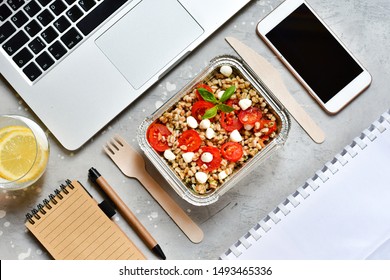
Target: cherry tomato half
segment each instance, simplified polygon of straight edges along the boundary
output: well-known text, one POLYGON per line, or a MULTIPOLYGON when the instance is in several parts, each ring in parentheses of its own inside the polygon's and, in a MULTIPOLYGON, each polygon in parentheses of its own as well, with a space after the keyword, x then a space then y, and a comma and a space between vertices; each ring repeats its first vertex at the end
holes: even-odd
POLYGON ((268 130, 267 132, 263 132, 263 136, 264 135, 268 136, 269 135, 273 132, 277 130, 277 126, 275 121, 273 121, 266 119, 261 119, 260 121, 260 125, 259 129, 255 129, 255 132, 261 131, 264 128, 268 128, 268 130))
MULTIPOLYGON (((229 113, 221 112, 220 124, 226 131, 230 132, 236 129, 239 130, 244 126, 242 124, 239 120, 237 116, 239 109, 233 111, 229 113)), ((238 99, 229 99, 225 104, 233 108, 235 104, 236 105, 238 106, 238 99)))
POLYGON ((198 166, 202 167, 201 166, 205 165, 208 167, 204 170, 207 171, 212 171, 220 167, 220 165, 222 160, 219 149, 215 147, 207 146, 201 148, 202 150, 202 154, 206 152, 208 152, 212 154, 213 158, 212 162, 206 163, 201 160, 201 155, 197 161, 198 166))
POLYGON ((213 103, 202 100, 194 103, 191 112, 193 117, 199 121, 201 121, 203 116, 207 110, 215 106, 212 104, 213 103))
POLYGON ((156 151, 161 152, 165 151, 169 148, 167 138, 171 133, 167 127, 165 125, 157 123, 152 123, 149 127, 147 131, 147 139, 151 145, 156 151))
POLYGON ((251 107, 245 110, 241 110, 238 116, 239 119, 242 124, 246 124, 253 125, 257 122, 262 118, 262 113, 260 109, 256 107, 251 107))
POLYGON ((192 152, 198 150, 202 142, 202 141, 197 131, 193 130, 186 130, 180 135, 178 139, 179 147, 185 146, 186 147, 185 151, 188 152, 192 152))
POLYGON ((220 124, 226 131, 230 132, 234 130, 240 130, 243 126, 243 125, 238 118, 235 112, 235 111, 229 113, 221 112, 220 124))
POLYGON ((221 147, 221 151, 222 157, 230 161, 235 162, 239 160, 243 155, 243 149, 241 144, 234 142, 225 142, 221 147))
MULTIPOLYGON (((203 88, 205 89, 211 93, 213 93, 213 91, 210 86, 209 86, 206 84, 200 84, 195 87, 198 89, 199 88, 203 88)), ((200 101, 204 99, 202 97, 201 95, 198 90, 197 90, 196 91, 196 95, 199 101, 200 99, 200 101)))

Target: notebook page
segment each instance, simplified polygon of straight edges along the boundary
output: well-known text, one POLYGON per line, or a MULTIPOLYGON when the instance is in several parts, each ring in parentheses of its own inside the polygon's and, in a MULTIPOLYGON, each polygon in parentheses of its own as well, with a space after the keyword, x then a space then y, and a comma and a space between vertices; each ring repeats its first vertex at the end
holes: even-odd
MULTIPOLYGON (((338 161, 334 162, 331 167, 333 172, 328 169, 314 181, 318 186, 315 191, 309 186, 305 190, 306 199, 299 194, 296 198, 296 208, 290 204, 286 205, 286 209, 290 211, 286 216, 280 211, 276 213, 274 219, 269 219, 265 222, 269 227, 268 233, 264 231, 267 225, 252 230, 254 234, 246 236, 246 243, 242 242, 235 249, 239 259, 365 259, 369 258, 384 259, 390 259, 390 251, 385 249, 390 247, 390 147, 390 125, 388 121, 383 121, 380 125, 381 134, 378 129, 372 132, 377 136, 373 142, 367 137, 359 139, 361 146, 368 145, 361 149, 357 144, 347 147, 350 151, 340 155, 344 165, 338 161)), ((228 254, 226 258, 237 258, 232 254, 228 254)))
POLYGON ((35 223, 25 222, 28 228, 45 247, 55 259, 144 259, 143 255, 113 221, 110 220, 99 207, 95 201, 77 181, 72 182, 74 189, 67 187, 68 195, 62 190, 60 193, 61 199, 57 196, 55 197, 56 205, 51 200, 49 204, 50 210, 46 205, 44 209, 45 214, 38 212, 40 218, 34 217, 32 219, 35 223))

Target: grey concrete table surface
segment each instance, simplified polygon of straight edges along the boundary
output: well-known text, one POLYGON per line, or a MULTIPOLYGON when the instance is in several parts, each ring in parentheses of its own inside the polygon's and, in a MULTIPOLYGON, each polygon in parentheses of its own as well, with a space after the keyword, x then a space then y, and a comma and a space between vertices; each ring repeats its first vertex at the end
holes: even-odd
MULTIPOLYGON (((169 259, 216 259, 253 226, 310 177, 373 121, 390 107, 390 39, 389 35, 390 21, 390 2, 386 0, 308 1, 313 7, 369 71, 373 78, 372 86, 338 114, 333 116, 326 114, 309 95, 260 39, 255 32, 256 24, 282 1, 259 0, 251 2, 162 79, 119 115, 79 150, 72 152, 65 150, 48 132, 51 148, 48 167, 43 177, 33 186, 25 190, 14 192, 0 192, 0 259, 51 259, 50 255, 24 226, 25 215, 67 178, 79 180, 98 201, 102 198, 99 192, 88 180, 87 171, 92 165, 99 170, 117 191, 124 201, 156 239, 169 259), (325 132, 326 140, 321 144, 315 144, 294 120, 286 144, 261 165, 213 204, 203 207, 192 206, 178 196, 147 159, 147 169, 204 231, 204 240, 198 244, 191 243, 140 184, 137 180, 125 178, 103 152, 102 146, 116 133, 120 134, 139 150, 135 134, 140 123, 192 79, 216 56, 235 53, 223 39, 228 36, 236 37, 265 57, 279 70, 288 88, 301 105, 325 132)), ((40 121, 2 77, 0 83, 0 114, 19 114, 40 121)), ((156 259, 118 213, 114 219, 149 259, 156 259)), ((212 14, 218 11, 208 11, 205 6, 205 12, 212 14)))

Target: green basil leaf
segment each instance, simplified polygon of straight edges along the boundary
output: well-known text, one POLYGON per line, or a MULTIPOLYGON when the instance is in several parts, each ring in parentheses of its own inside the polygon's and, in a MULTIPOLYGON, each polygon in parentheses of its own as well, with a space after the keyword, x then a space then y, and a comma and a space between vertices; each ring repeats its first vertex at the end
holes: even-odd
POLYGON ((205 113, 202 118, 202 119, 206 119, 213 118, 215 116, 216 116, 218 110, 218 106, 215 106, 205 111, 205 113))
POLYGON ((217 103, 217 99, 215 98, 214 94, 210 92, 203 88, 199 88, 197 89, 200 94, 204 100, 210 102, 214 104, 217 103))
POLYGON ((229 113, 235 110, 234 108, 225 104, 218 104, 217 106, 219 110, 223 111, 221 112, 229 113))
POLYGON ((225 90, 225 91, 220 100, 220 102, 224 102, 228 100, 235 92, 236 91, 236 87, 234 86, 232 86, 225 90))

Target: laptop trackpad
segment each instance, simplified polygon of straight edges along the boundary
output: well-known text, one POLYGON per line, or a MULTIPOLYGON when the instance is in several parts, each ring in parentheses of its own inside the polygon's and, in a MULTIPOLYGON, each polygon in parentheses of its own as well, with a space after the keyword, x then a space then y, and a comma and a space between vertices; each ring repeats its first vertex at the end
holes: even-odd
POLYGON ((190 44, 203 33, 203 29, 199 25, 188 13, 179 2, 170 0, 144 0, 137 5, 102 35, 96 40, 96 44, 127 80, 134 88, 138 89, 171 61, 190 44))

